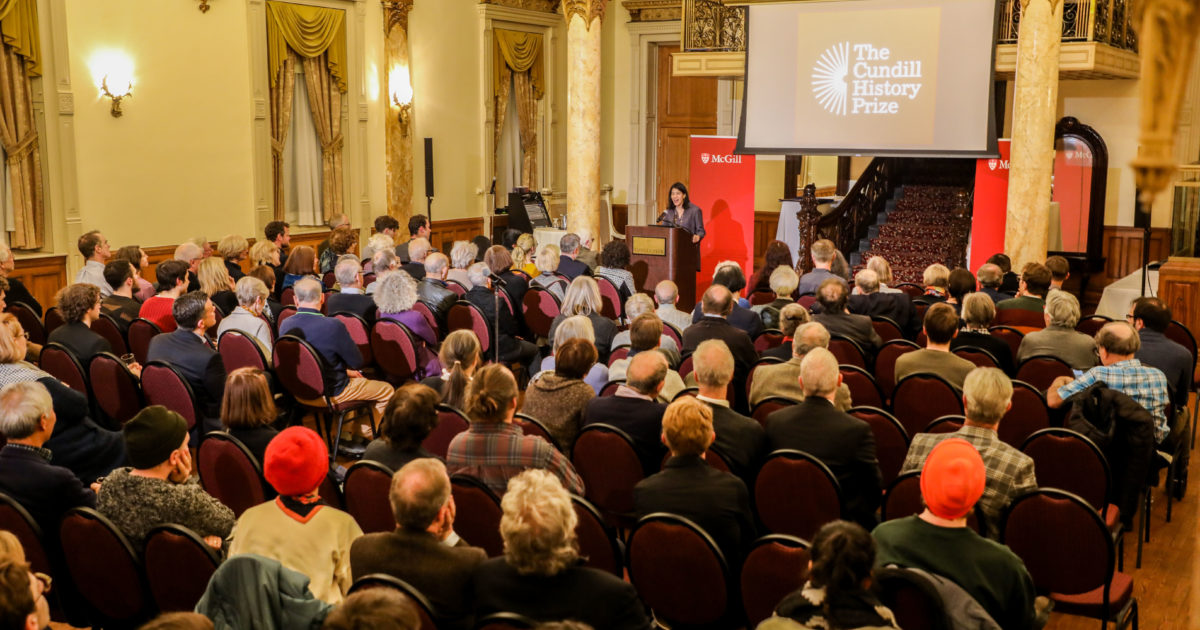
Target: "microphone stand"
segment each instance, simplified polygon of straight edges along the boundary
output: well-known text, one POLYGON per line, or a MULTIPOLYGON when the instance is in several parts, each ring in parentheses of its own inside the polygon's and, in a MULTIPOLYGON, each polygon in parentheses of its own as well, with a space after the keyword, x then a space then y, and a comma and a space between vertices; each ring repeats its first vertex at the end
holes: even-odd
POLYGON ((499 364, 499 338, 500 304, 499 291, 502 291, 507 282, 494 273, 489 272, 489 278, 493 286, 494 311, 495 313, 493 338, 494 362, 499 364))

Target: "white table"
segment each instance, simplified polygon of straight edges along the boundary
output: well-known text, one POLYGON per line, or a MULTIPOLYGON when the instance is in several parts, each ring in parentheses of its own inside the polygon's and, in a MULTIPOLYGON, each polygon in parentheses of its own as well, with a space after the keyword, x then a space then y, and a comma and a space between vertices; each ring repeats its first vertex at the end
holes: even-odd
POLYGON ((565 230, 554 228, 544 228, 540 227, 534 229, 534 236, 538 250, 544 245, 552 244, 559 247, 561 238, 569 232, 565 230))
MULTIPOLYGON (((1130 303, 1141 296, 1142 271, 1139 267, 1136 271, 1110 284, 1104 289, 1096 310, 1096 315, 1103 315, 1122 322, 1129 311, 1130 303)), ((1158 270, 1149 270, 1147 274, 1147 296, 1156 296, 1158 287, 1158 270)))

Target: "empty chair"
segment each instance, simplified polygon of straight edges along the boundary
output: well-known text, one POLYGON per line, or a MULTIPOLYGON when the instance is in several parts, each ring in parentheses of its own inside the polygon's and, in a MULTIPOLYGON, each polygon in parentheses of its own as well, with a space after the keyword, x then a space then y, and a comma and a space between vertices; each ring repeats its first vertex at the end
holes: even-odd
MULTIPOLYGON (((110 315, 106 313, 101 313, 100 317, 93 321, 90 326, 90 329, 105 339, 110 345, 114 354, 118 356, 122 356, 129 352, 125 337, 115 319, 110 315)), ((47 335, 51 332, 48 326, 47 335)))
POLYGON ((780 534, 770 534, 757 540, 745 558, 741 571, 741 594, 746 617, 751 628, 770 616, 778 603, 788 594, 801 588, 805 582, 808 573, 809 543, 797 537, 780 534))
POLYGON ((1058 357, 1047 355, 1038 355, 1026 359, 1019 364, 1015 379, 1026 382, 1044 393, 1056 378, 1063 376, 1074 378, 1071 366, 1058 357))
POLYGON ((759 472, 755 482, 754 501, 759 518, 769 531, 810 539, 823 524, 842 517, 842 504, 840 487, 836 478, 826 465, 814 457, 798 450, 782 449, 770 454, 759 472))
POLYGON ((1107 460, 1097 445, 1082 434, 1063 428, 1046 428, 1031 434, 1019 448, 1033 459, 1039 487, 1061 489, 1079 496, 1089 503, 1101 515, 1110 531, 1120 522, 1120 509, 1109 502, 1112 485, 1112 476, 1107 460))
POLYGON ((469 427, 469 422, 466 416, 459 410, 444 404, 439 404, 437 408, 438 416, 438 424, 422 443, 422 448, 442 458, 446 456, 450 442, 458 434, 466 431, 469 427))
POLYGON ((144 554, 144 563, 147 580, 158 609, 163 612, 192 611, 203 595, 209 581, 220 562, 219 553, 203 541, 194 531, 177 524, 164 524, 153 528, 147 535, 144 554))
POLYGON ((134 354, 136 362, 146 364, 149 345, 152 338, 161 333, 161 329, 155 324, 145 319, 139 318, 130 323, 127 334, 129 351, 134 354))
POLYGON ((647 606, 651 608, 655 617, 672 627, 716 624, 729 614, 731 579, 725 559, 711 537, 694 523, 682 517, 665 513, 652 513, 639 520, 629 535, 627 551, 627 563, 630 580, 647 606))
POLYGON ((33 571, 49 574, 53 573, 45 545, 42 529, 24 507, 6 494, 0 493, 0 529, 8 531, 16 536, 22 547, 33 571))
POLYGON ((1013 392, 1010 409, 1004 415, 997 429, 998 437, 1006 443, 1020 449, 1027 438, 1036 431, 1050 427, 1050 412, 1043 393, 1031 385, 1019 380, 1012 380, 1013 392))
POLYGON ((1046 327, 1044 313, 1015 308, 997 309, 996 315, 993 321, 997 325, 1010 326, 1027 333, 1036 330, 1040 330, 1046 327))
POLYGON ((561 312, 561 305, 557 297, 539 286, 530 286, 523 298, 523 312, 526 324, 536 336, 548 338, 551 325, 553 321, 561 312))
POLYGON ((89 379, 96 404, 108 419, 112 429, 121 426, 145 406, 143 394, 139 377, 133 374, 125 363, 111 353, 102 352, 93 357, 88 366, 89 379))
POLYGON ((1095 314, 1080 319, 1077 324, 1075 329, 1080 332, 1093 337, 1104 325, 1114 320, 1104 315, 1095 314))
POLYGON ((876 332, 884 343, 890 341, 904 338, 902 330, 896 321, 888 317, 879 315, 872 315, 871 318, 873 327, 876 332))
POLYGON ((481 355, 486 357, 491 348, 494 322, 489 323, 480 309, 473 304, 465 300, 460 300, 451 307, 447 317, 447 324, 450 331, 464 329, 472 331, 480 341, 481 349, 481 355))
POLYGON ((885 342, 876 355, 874 369, 875 380, 886 397, 891 398, 896 384, 895 377, 895 364, 897 359, 905 353, 922 349, 915 343, 904 338, 885 342))
POLYGON ((749 302, 751 306, 766 304, 774 301, 777 297, 774 291, 767 289, 757 289, 750 294, 749 298, 749 302))
POLYGON ((364 534, 394 531, 397 526, 390 502, 390 490, 393 472, 385 466, 377 462, 365 460, 356 462, 346 470, 343 490, 346 510, 357 522, 364 534))
POLYGON ((375 402, 368 400, 348 401, 335 404, 329 394, 329 387, 325 380, 326 367, 323 357, 305 341, 292 335, 284 335, 276 341, 273 354, 274 370, 281 384, 296 400, 296 404, 315 411, 324 423, 325 433, 332 442, 329 449, 331 461, 335 458, 340 440, 344 420, 349 413, 362 410, 369 410, 375 402), (321 400, 321 406, 309 403, 321 400))
POLYGON ((39 367, 43 370, 66 384, 73 389, 88 397, 89 391, 86 373, 78 357, 66 347, 57 343, 48 343, 43 347, 39 360, 39 367))
POLYGON ((893 394, 892 411, 910 436, 923 431, 930 422, 945 415, 961 415, 963 410, 961 393, 944 379, 934 374, 919 373, 907 376, 898 383, 893 394))
POLYGON ((152 405, 161 405, 181 415, 188 423, 189 431, 196 425, 199 415, 195 396, 190 384, 174 367, 164 361, 150 361, 143 367, 141 378, 143 390, 147 404, 152 405))
POLYGON ((243 367, 256 368, 264 371, 269 369, 269 363, 262 349, 254 338, 239 330, 230 329, 220 335, 218 342, 218 350, 227 373, 243 367))
POLYGON ((404 325, 389 319, 378 319, 371 331, 371 347, 373 356, 383 375, 390 383, 397 384, 413 379, 419 368, 418 361, 417 347, 411 332, 404 325))
POLYGON ((581 555, 586 558, 585 562, 586 566, 608 572, 618 577, 623 577, 623 555, 614 530, 606 524, 598 509, 584 498, 576 495, 571 495, 572 504, 578 520, 575 531, 581 555))
POLYGON ((847 385, 850 391, 851 399, 855 405, 864 405, 879 408, 885 406, 885 399, 873 376, 863 368, 852 365, 839 365, 839 370, 843 379, 843 383, 847 385))
POLYGON ((1014 358, 1018 356, 1019 346, 1025 334, 1013 326, 995 325, 988 328, 991 335, 1000 339, 1009 345, 1014 358))
POLYGON ((371 348, 371 327, 362 316, 352 313, 341 312, 332 315, 343 323, 347 331, 362 355, 364 365, 371 365, 374 361, 371 348))
POLYGON ((127 539, 112 522, 91 508, 73 508, 65 514, 60 527, 60 543, 73 582, 79 592, 104 625, 123 627, 136 626, 153 615, 154 607, 148 595, 149 591, 135 552, 127 539))
POLYGON ((634 511, 633 488, 643 478, 644 470, 631 437, 619 428, 610 425, 597 423, 588 425, 580 431, 572 452, 572 462, 584 483, 587 499, 602 511, 609 525, 626 526, 631 523, 634 511))
POLYGON ((920 487, 920 471, 912 471, 896 477, 886 489, 881 507, 881 520, 886 521, 922 513, 924 505, 920 487))
POLYGON ((606 318, 619 321, 623 314, 623 306, 618 289, 610 280, 601 276, 596 276, 595 279, 598 285, 602 302, 601 313, 606 318))
POLYGON ((387 574, 370 574, 357 578, 349 590, 349 594, 373 588, 389 588, 400 592, 412 603, 417 613, 420 623, 418 630, 437 630, 432 607, 428 599, 413 586, 398 578, 387 574))
POLYGON ((265 501, 267 495, 262 475, 261 463, 252 455, 245 445, 231 435, 221 431, 207 433, 197 452, 197 469, 202 485, 207 492, 232 510, 235 516, 239 516, 246 510, 265 501))
POLYGON ((766 329, 759 333, 753 340, 755 350, 760 354, 765 351, 782 345, 784 339, 784 335, 782 331, 777 329, 766 329))
POLYGON ((38 344, 45 344, 47 335, 42 318, 29 306, 21 302, 12 302, 7 304, 5 312, 11 313, 16 317, 22 328, 27 334, 30 342, 38 344))
POLYGON ((455 521, 455 531, 472 545, 484 549, 490 558, 503 555, 503 542, 499 529, 502 514, 499 498, 484 484, 474 477, 463 474, 451 475, 452 495, 457 508, 457 515, 455 521))
POLYGON ((908 450, 910 438, 903 426, 894 416, 880 408, 861 406, 856 406, 846 412, 868 423, 871 427, 875 441, 876 455, 881 474, 881 483, 885 486, 891 483, 899 474, 908 450))

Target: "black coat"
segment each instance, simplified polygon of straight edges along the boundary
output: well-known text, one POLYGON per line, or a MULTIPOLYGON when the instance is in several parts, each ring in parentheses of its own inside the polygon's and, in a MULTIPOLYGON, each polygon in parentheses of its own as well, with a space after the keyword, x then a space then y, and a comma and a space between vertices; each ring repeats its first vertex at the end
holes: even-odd
POLYGON ((717 438, 711 448, 724 457, 730 465, 731 472, 743 480, 749 488, 752 485, 759 466, 767 453, 768 443, 766 434, 762 426, 756 421, 735 411, 728 407, 710 404, 713 411, 713 428, 717 438))
POLYGON ((6 292, 5 302, 9 304, 20 302, 25 304, 35 311, 39 316, 43 316, 43 308, 33 295, 28 290, 20 279, 13 277, 7 277, 8 285, 6 292))
POLYGON ((483 562, 475 573, 473 583, 476 618, 499 612, 512 612, 540 621, 555 621, 570 619, 582 622, 598 630, 649 630, 651 626, 642 603, 632 585, 609 573, 581 566, 572 566, 552 576, 522 575, 510 566, 502 556, 483 562))
POLYGON ((1066 399, 1072 404, 1067 421, 1067 427, 1091 439, 1104 453, 1113 476, 1109 500, 1119 507, 1123 524, 1129 529, 1133 524, 1133 516, 1137 513, 1140 492, 1147 478, 1155 452, 1154 419, 1149 412, 1126 394, 1098 383, 1066 399))
MULTIPOLYGON (((731 325, 747 333, 751 340, 764 330, 764 325, 761 316, 757 313, 749 309, 743 307, 735 303, 729 316, 726 318, 731 325)), ((695 307, 692 314, 692 320, 693 324, 700 322, 704 317, 700 302, 695 307)))
POLYGON ((909 296, 903 293, 877 293, 863 295, 851 295, 848 302, 851 313, 869 316, 882 316, 887 317, 895 321, 905 335, 913 337, 921 330, 922 322, 916 317, 916 310, 909 296))
POLYGON ((341 312, 345 312, 357 314, 369 324, 376 319, 376 307, 373 297, 369 295, 339 292, 329 295, 327 302, 327 312, 331 315, 341 312))
POLYGON ((47 540, 57 540, 57 529, 62 516, 68 509, 75 507, 95 507, 96 496, 91 489, 83 485, 73 472, 65 467, 53 465, 33 451, 14 445, 9 445, 0 449, 0 490, 25 508, 41 528, 47 540))
POLYGON ((400 270, 403 270, 416 280, 419 281, 425 277, 425 269, 423 263, 413 262, 407 262, 400 265, 400 270))
POLYGON ((208 420, 200 429, 205 432, 220 429, 220 407, 223 396, 226 371, 220 355, 191 330, 178 329, 174 332, 156 335, 152 338, 147 354, 147 359, 163 361, 173 366, 190 384, 197 403, 198 410, 208 420))
POLYGON ((433 313, 443 334, 448 333, 447 320, 448 314, 451 308, 458 300, 458 295, 447 287, 444 281, 428 276, 421 280, 418 286, 418 292, 419 300, 427 305, 433 313))
POLYGON ((582 275, 591 276, 594 275, 587 264, 565 255, 560 255, 560 261, 556 272, 571 280, 582 275))
POLYGON ((661 440, 662 428, 662 421, 667 405, 655 401, 623 396, 594 397, 586 406, 580 426, 585 427, 590 424, 609 424, 626 432, 632 439, 642 465, 644 475, 650 475, 659 470, 666 449, 661 440))
POLYGON ((105 338, 94 332, 83 322, 69 322, 58 327, 48 336, 47 342, 61 344, 71 351, 80 362, 82 367, 86 370, 91 358, 101 352, 113 352, 110 344, 105 338))

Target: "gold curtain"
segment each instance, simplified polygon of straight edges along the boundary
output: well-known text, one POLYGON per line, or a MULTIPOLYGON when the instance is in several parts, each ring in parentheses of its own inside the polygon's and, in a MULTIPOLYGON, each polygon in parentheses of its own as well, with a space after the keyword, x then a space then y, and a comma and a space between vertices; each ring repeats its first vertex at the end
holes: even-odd
POLYGON ((0 0, 0 40, 14 49, 15 53, 25 58, 25 71, 28 77, 41 77, 40 54, 40 39, 36 4, 36 0, 0 0))
POLYGON ((10 246, 15 249, 40 249, 44 244, 44 196, 37 129, 33 111, 30 77, 40 76, 40 53, 35 0, 0 0, 0 144, 4 151, 13 191, 14 225, 8 226, 10 246))
POLYGON ((544 95, 543 39, 542 34, 496 29, 492 33, 495 44, 494 59, 494 80, 495 116, 494 146, 498 151, 511 88, 516 90, 517 113, 520 126, 520 140, 523 153, 522 170, 522 184, 532 187, 536 186, 537 155, 536 106, 544 95))
POLYGON ((292 112, 292 104, 295 86, 294 64, 298 61, 296 54, 288 48, 276 76, 272 78, 270 89, 270 119, 271 129, 274 214, 276 220, 283 220, 285 212, 285 194, 283 182, 284 151, 286 147, 292 112))
POLYGON ((267 1, 267 15, 269 76, 273 86, 278 76, 278 70, 283 65, 289 47, 303 58, 314 58, 325 54, 328 68, 340 92, 345 93, 347 89, 346 76, 347 60, 345 25, 345 12, 341 10, 293 4, 283 2, 267 1))
POLYGON ((340 129, 341 119, 341 92, 323 54, 321 57, 309 57, 302 59, 309 102, 313 115, 313 119, 322 147, 322 198, 323 218, 327 221, 333 216, 343 211, 342 181, 342 156, 343 136, 340 129))
POLYGON ((522 183, 527 186, 536 187, 537 157, 537 138, 536 125, 537 99, 534 94, 530 72, 513 73, 513 84, 519 124, 521 146, 523 151, 522 172, 522 183))

